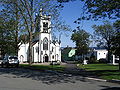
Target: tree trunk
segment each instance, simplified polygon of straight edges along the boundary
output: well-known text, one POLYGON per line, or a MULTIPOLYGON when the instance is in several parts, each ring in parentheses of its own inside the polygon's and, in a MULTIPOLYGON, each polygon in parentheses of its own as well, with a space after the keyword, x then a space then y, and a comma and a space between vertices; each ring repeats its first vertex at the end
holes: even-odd
POLYGON ((15 8, 15 13, 16 17, 15 28, 16 32, 15 30, 15 53, 18 57, 18 49, 19 51, 18 42, 18 35, 19 27, 18 29, 19 23, 19 17, 20 19, 18 6, 18 1, 16 0, 15 3, 16 1, 15 8))
POLYGON ((15 54, 18 55, 18 51, 19 47, 18 46, 18 31, 16 30, 15 43, 15 54))
POLYGON ((110 50, 108 50, 108 56, 107 60, 108 58, 108 63, 110 63, 110 58, 111 54, 110 56, 110 50))
POLYGON ((32 32, 30 32, 29 37, 29 56, 28 57, 29 61, 29 65, 33 64, 32 63, 32 32))
POLYGON ((32 61, 32 32, 34 28, 33 27, 33 0, 29 1, 31 2, 30 5, 31 3, 30 9, 31 13, 30 11, 30 20, 31 22, 30 21, 31 26, 30 26, 29 39, 29 64, 31 67, 32 61))

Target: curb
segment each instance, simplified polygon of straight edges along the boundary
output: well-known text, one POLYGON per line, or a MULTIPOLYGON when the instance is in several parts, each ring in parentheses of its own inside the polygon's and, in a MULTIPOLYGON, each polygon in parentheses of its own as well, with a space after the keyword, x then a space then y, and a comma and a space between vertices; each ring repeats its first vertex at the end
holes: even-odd
POLYGON ((87 79, 92 80, 100 81, 107 82, 107 80, 101 79, 96 78, 86 77, 87 79))
POLYGON ((105 82, 117 83, 120 84, 120 80, 112 79, 114 80, 108 80, 100 79, 96 78, 86 77, 87 79, 92 80, 100 81, 105 82))
POLYGON ((112 79, 114 80, 107 80, 107 82, 116 83, 120 84, 120 80, 118 80, 112 79))

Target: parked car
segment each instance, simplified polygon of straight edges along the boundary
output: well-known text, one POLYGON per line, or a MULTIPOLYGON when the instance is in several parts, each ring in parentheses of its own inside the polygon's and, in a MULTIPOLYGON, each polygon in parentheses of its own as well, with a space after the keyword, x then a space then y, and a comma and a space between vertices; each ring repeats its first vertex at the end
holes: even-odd
POLYGON ((52 65, 60 65, 60 61, 53 61, 49 64, 52 65))
POLYGON ((0 66, 2 64, 2 60, 0 60, 0 66))
POLYGON ((1 65, 2 67, 7 66, 5 67, 13 66, 18 67, 19 65, 19 61, 17 56, 9 56, 5 57, 2 61, 1 65))

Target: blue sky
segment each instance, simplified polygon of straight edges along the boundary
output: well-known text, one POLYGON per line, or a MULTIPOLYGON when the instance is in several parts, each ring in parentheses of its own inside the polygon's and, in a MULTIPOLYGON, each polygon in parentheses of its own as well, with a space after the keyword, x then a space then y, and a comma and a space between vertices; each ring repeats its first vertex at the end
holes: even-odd
MULTIPOLYGON (((80 18, 80 16, 82 12, 82 7, 83 3, 79 0, 76 1, 67 3, 64 4, 64 7, 62 11, 61 10, 61 15, 62 19, 66 22, 66 24, 70 25, 73 30, 78 26, 77 24, 73 23, 79 16, 80 18)), ((79 25, 83 26, 81 28, 85 30, 91 34, 93 33, 93 31, 92 27, 94 24, 98 25, 103 24, 101 23, 105 20, 94 21, 90 20, 91 21, 83 21, 83 23, 79 25)), ((75 45, 72 40, 70 40, 72 33, 73 32, 67 32, 68 36, 67 37, 63 34, 62 33, 61 41, 62 41, 61 45, 62 47, 66 47, 68 45, 72 47, 76 46, 75 45)))

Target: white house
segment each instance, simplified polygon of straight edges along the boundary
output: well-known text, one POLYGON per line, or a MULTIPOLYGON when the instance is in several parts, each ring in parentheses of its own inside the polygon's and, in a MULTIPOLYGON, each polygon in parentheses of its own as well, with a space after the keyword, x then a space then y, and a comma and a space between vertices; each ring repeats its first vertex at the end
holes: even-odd
MULTIPOLYGON (((108 51, 106 49, 102 48, 94 48, 93 52, 94 50, 94 53, 95 57, 96 55, 97 60, 104 59, 106 59, 107 61, 108 51)), ((119 57, 113 54, 111 56, 110 64, 117 65, 118 65, 119 61, 119 57)))
MULTIPOLYGON (((39 20, 39 23, 36 23, 36 28, 35 32, 39 33, 39 35, 34 38, 32 48, 32 59, 33 63, 38 62, 36 63, 42 62, 40 63, 55 61, 61 61, 61 51, 60 47, 61 45, 60 40, 52 40, 51 29, 51 20, 50 22, 51 17, 50 16, 46 16, 40 15, 41 16, 36 16, 36 21, 38 22, 39 20)), ((28 48, 29 44, 22 44, 19 49, 18 53, 18 57, 21 63, 22 62, 27 62, 28 60, 28 48)))
POLYGON ((93 50, 97 60, 102 59, 107 59, 107 57, 108 51, 106 49, 96 48, 93 50))

